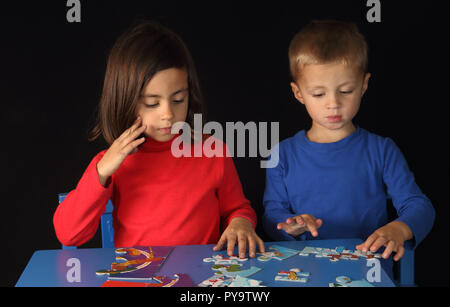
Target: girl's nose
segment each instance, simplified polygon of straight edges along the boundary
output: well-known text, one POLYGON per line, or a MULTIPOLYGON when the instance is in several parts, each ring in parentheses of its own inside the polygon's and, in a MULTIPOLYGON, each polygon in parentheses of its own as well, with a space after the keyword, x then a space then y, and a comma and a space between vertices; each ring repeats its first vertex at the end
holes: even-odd
POLYGON ((174 114, 171 106, 170 103, 163 103, 161 110, 161 119, 166 120, 171 120, 174 116, 174 114))

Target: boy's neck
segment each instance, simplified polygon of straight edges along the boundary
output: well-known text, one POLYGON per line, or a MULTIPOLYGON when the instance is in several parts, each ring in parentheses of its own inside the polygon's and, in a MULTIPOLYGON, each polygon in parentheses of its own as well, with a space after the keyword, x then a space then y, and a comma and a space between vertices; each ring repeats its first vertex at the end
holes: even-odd
POLYGON ((317 143, 332 143, 337 142, 345 138, 351 134, 356 131, 356 127, 352 123, 340 129, 336 130, 331 130, 315 124, 313 123, 312 127, 307 131, 306 136, 310 141, 317 143))

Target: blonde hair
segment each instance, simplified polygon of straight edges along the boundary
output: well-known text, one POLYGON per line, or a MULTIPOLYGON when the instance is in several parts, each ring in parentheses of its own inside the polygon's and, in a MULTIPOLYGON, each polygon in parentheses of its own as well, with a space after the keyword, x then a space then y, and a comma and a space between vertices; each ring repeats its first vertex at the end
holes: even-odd
POLYGON ((291 41, 289 48, 289 58, 291 75, 294 81, 299 79, 301 69, 307 65, 314 64, 323 64, 337 62, 341 62, 346 64, 355 65, 365 74, 368 70, 368 47, 365 39, 354 23, 331 20, 323 20, 319 21, 315 20, 308 24, 297 33, 291 41))

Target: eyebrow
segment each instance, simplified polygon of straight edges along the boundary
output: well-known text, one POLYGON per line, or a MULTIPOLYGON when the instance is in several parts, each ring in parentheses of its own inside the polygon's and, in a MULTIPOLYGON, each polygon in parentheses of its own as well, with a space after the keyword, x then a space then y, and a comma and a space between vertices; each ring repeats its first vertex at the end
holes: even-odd
MULTIPOLYGON (((161 96, 156 94, 145 94, 143 95, 142 96, 142 97, 151 98, 161 98, 161 96)), ((174 96, 178 94, 183 92, 188 91, 188 88, 183 88, 185 89, 181 89, 177 91, 176 91, 169 96, 174 96)))
MULTIPOLYGON (((323 86, 317 85, 319 86, 313 86, 307 89, 309 90, 324 89, 327 87, 323 86)), ((354 83, 355 82, 350 80, 348 81, 347 81, 339 85, 338 87, 340 87, 350 84, 354 83)))

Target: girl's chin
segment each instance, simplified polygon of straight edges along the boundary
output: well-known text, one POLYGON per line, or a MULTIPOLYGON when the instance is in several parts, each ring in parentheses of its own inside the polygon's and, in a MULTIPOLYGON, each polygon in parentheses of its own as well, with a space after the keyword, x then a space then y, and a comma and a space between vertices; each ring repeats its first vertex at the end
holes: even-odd
POLYGON ((155 135, 151 136, 152 139, 159 142, 165 142, 169 141, 174 137, 176 136, 173 134, 166 134, 164 135, 155 135))

